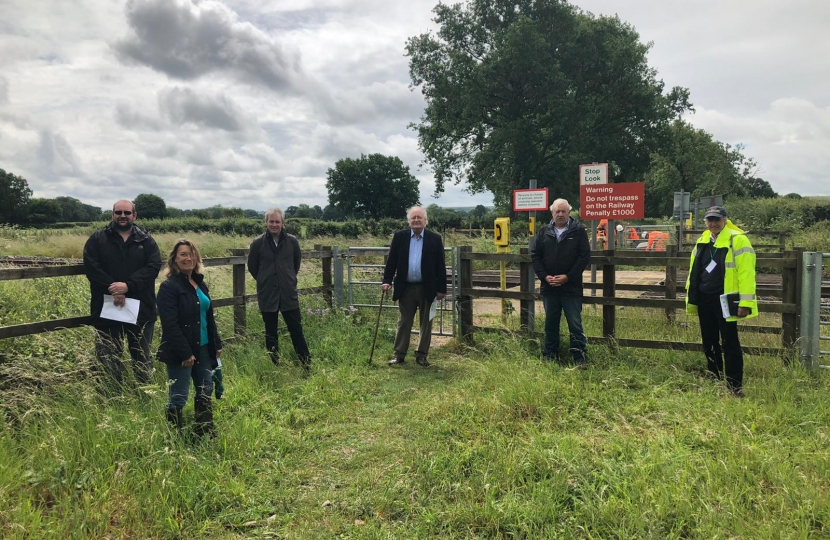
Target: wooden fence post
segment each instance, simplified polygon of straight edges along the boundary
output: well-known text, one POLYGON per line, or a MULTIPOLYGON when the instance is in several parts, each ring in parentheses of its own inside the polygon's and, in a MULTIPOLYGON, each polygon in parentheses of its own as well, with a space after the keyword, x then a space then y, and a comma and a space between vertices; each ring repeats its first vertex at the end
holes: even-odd
MULTIPOLYGON (((677 246, 669 245, 668 244, 666 254, 669 260, 667 260, 665 280, 665 299, 677 299, 677 267, 672 259, 677 256, 677 246)), ((676 313, 675 308, 666 308, 665 313, 669 322, 674 322, 676 313)))
MULTIPOLYGON (((246 265, 244 262, 239 264, 234 264, 232 268, 232 292, 234 299, 234 332, 236 336, 244 336, 246 331, 246 303, 245 299, 246 291, 246 265)), ((249 249, 231 249, 232 256, 247 256, 249 249)))
POLYGON ((329 251, 329 254, 321 256, 322 276, 322 286, 324 287, 323 296, 328 307, 333 308, 333 283, 331 246, 314 245, 314 249, 317 251, 329 251))
MULTIPOLYGON (((603 297, 612 298, 615 296, 615 265, 613 264, 614 250, 603 250, 605 257, 610 258, 602 265, 603 278, 602 276, 603 293, 603 297)), ((615 305, 603 305, 602 314, 603 312, 603 336, 607 338, 614 338, 615 334, 615 305)))
MULTIPOLYGON (((530 332, 534 332, 535 299, 520 300, 520 323, 522 330, 530 332)), ((532 278, 533 275, 531 271, 532 266, 530 261, 526 262, 520 262, 519 279, 520 277, 520 291, 523 293, 535 293, 535 283, 532 278)), ((529 248, 520 248, 520 255, 530 256, 529 248)))
POLYGON ((333 290, 334 301, 338 307, 342 307, 345 301, 344 290, 343 258, 337 246, 332 246, 333 268, 333 290))
POLYGON ((458 303, 459 307, 459 318, 461 339, 465 341, 472 341, 473 335, 473 301, 472 296, 463 293, 466 290, 471 289, 473 285, 472 274, 473 261, 469 258, 463 256, 472 254, 472 246, 458 246, 458 250, 460 287, 458 303))
MULTIPOLYGON (((782 303, 797 303, 797 284, 798 279, 796 273, 798 269, 798 264, 791 267, 782 268, 782 303)), ((795 346, 797 338, 797 313, 782 313, 781 317, 782 325, 782 345, 784 349, 792 350, 795 346)), ((795 256, 795 251, 784 251, 784 259, 789 260, 795 256)), ((786 358, 784 362, 789 363, 789 358, 786 358)))

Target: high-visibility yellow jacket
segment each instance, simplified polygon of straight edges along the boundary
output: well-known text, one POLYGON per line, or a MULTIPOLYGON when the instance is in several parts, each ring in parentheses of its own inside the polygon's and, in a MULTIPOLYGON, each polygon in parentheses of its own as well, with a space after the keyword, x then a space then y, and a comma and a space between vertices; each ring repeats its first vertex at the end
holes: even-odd
MULTIPOLYGON (((751 312, 746 318, 730 317, 726 321, 734 321, 758 316, 758 306, 756 294, 756 254, 749 240, 743 231, 727 219, 726 226, 719 234, 714 244, 715 249, 727 248, 726 255, 724 261, 724 292, 728 294, 738 292, 740 296, 739 307, 751 308, 751 312)), ((710 245, 711 234, 706 230, 697 241, 696 245, 691 254, 690 270, 686 281, 686 310, 689 315, 698 315, 698 306, 690 301, 689 290, 695 268, 695 259, 701 249, 710 245)))

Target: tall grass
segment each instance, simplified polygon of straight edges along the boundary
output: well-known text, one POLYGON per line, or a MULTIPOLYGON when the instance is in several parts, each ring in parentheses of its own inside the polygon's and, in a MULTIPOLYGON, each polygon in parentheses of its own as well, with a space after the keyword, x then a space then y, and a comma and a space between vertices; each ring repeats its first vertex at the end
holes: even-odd
MULTIPOLYGON (((731 399, 723 387, 698 375, 704 361, 698 354, 591 347, 592 368, 584 373, 538 362, 538 342, 521 335, 477 335, 473 346, 453 342, 432 351, 433 368, 423 369, 411 362, 393 370, 381 362, 391 354, 391 335, 381 335, 374 368, 367 365, 374 313, 331 311, 303 318, 315 361, 310 377, 289 363, 274 369, 262 347, 262 323, 257 313, 250 313, 248 338, 228 341, 223 361, 228 394, 216 404, 217 440, 190 441, 170 432, 162 416, 166 395, 163 369, 157 370, 153 387, 108 401, 98 397, 85 367, 92 361, 90 336, 84 328, 37 338, 62 344, 66 359, 21 354, 3 365, 4 397, 5 422, 0 433, 0 534, 6 538, 235 538, 803 538, 827 536, 830 519, 830 412, 825 404, 830 382, 825 374, 810 375, 775 358, 747 357, 746 400, 731 399)), ((646 322, 637 337, 667 335, 668 326, 646 322)), ((230 337, 231 311, 219 310, 220 329, 230 337)), ((306 297, 304 307, 321 308, 320 300, 306 297)))
MULTIPOLYGON (((232 337, 232 309, 218 309, 218 323, 226 344, 223 359, 227 396, 214 404, 219 435, 216 440, 191 440, 170 431, 162 415, 167 396, 164 367, 158 363, 153 385, 108 400, 98 396, 92 368, 95 364, 92 329, 82 328, 2 341, 0 363, 0 538, 367 538, 816 538, 830 536, 830 379, 826 372, 810 374, 780 358, 747 356, 744 399, 732 399, 724 386, 700 375, 705 361, 698 353, 590 347, 591 368, 585 372, 539 362, 541 335, 478 333, 471 345, 452 340, 432 350, 429 370, 410 362, 390 369, 395 309, 382 320, 373 366, 368 364, 376 310, 326 310, 321 297, 303 296, 304 326, 314 359, 310 375, 293 365, 290 338, 281 336, 284 363, 275 369, 264 350, 262 321, 254 307, 249 310, 246 337, 232 337)), ((0 323, 86 313, 85 279, 76 277, 0 283, 0 323)), ((692 341, 699 338, 696 322, 681 315, 671 324, 660 311, 623 308, 617 314, 620 337, 692 341)), ((214 297, 230 295, 229 268, 209 268, 208 277, 214 297)), ((196 240, 206 257, 224 255, 225 239, 198 236, 196 240)), ((744 345, 775 346, 779 336, 742 333, 744 345)), ((301 286, 318 285, 317 265, 304 262, 301 286)), ((598 310, 585 306, 587 333, 600 334, 598 310)), ((510 315, 507 327, 516 328, 518 315, 510 315)), ((776 324, 775 316, 766 314, 762 324, 776 324)), ((544 323, 539 309, 536 328, 544 323)), ((192 405, 184 413, 191 423, 192 405)))

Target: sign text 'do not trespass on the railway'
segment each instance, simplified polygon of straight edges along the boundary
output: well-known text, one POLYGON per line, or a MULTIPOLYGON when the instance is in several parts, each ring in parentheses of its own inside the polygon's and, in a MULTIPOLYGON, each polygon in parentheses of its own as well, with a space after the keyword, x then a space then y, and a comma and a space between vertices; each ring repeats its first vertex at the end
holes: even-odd
POLYGON ((644 219, 644 183, 640 182, 627 183, 598 185, 584 185, 580 187, 580 217, 584 220, 597 220, 606 219, 621 220, 644 219))

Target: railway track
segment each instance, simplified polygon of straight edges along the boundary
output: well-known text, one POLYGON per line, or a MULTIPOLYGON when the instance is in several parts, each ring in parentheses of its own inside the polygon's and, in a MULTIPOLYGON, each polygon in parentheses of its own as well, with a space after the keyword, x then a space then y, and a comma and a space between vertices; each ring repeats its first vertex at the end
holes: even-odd
POLYGON ((80 264, 84 263, 82 259, 66 258, 36 257, 1 256, 0 256, 0 265, 4 265, 20 267, 62 266, 80 264))

